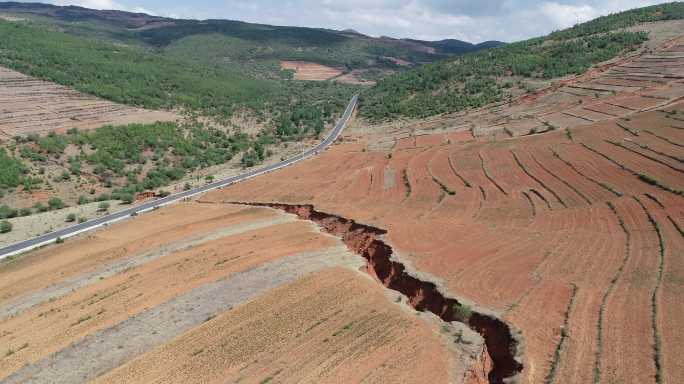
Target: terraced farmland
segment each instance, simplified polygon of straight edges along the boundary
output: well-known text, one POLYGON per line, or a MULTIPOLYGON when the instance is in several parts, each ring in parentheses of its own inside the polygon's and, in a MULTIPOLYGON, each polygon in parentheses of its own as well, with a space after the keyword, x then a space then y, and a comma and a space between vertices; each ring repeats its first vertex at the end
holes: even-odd
MULTIPOLYGON (((395 251, 392 259, 414 268, 418 276, 439 285, 445 294, 475 303, 474 313, 492 312, 523 335, 522 380, 531 383, 617 382, 662 383, 684 380, 684 367, 679 361, 681 342, 678 332, 684 321, 681 293, 684 276, 680 267, 684 222, 684 134, 684 59, 684 40, 678 37, 657 50, 594 73, 590 77, 503 108, 528 108, 540 111, 536 121, 562 116, 566 123, 531 134, 511 128, 506 119, 477 131, 459 129, 456 134, 439 126, 434 134, 424 126, 351 137, 319 158, 273 175, 204 196, 206 202, 278 203, 284 206, 311 205, 317 210, 386 230, 385 240, 395 251), (582 103, 550 103, 549 99, 584 88, 598 88, 597 82, 622 83, 606 96, 576 95, 582 103), (504 127, 513 131, 513 137, 504 133, 504 127)), ((462 117, 467 120, 504 112, 500 108, 462 117)))
POLYGON ((133 123, 152 123, 158 121, 173 121, 180 117, 175 113, 160 111, 153 111, 121 105, 93 97, 56 84, 36 79, 5 68, 0 68, 0 133, 7 139, 18 135, 25 136, 32 133, 42 134, 51 131, 63 132, 71 128, 90 129, 109 124, 118 125, 133 123))

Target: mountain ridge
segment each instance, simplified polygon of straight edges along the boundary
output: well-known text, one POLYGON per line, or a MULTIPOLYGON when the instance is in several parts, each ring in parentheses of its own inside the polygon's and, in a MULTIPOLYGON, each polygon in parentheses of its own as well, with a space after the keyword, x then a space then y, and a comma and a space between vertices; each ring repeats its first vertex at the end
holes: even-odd
POLYGON ((186 36, 215 30, 225 33, 230 33, 229 28, 249 28, 258 27, 272 29, 285 34, 291 34, 293 30, 306 31, 316 31, 345 38, 360 39, 376 42, 382 42, 401 46, 417 52, 430 54, 438 58, 461 54, 502 45, 502 42, 486 42, 478 44, 452 39, 446 39, 434 41, 414 39, 410 38, 376 37, 369 36, 352 29, 338 30, 323 28, 316 28, 301 26, 280 26, 229 19, 206 19, 202 20, 177 18, 151 15, 145 13, 116 10, 98 10, 77 6, 62 6, 40 3, 0 2, 0 11, 46 17, 65 22, 77 22, 90 21, 103 22, 115 27, 128 29, 130 33, 137 31, 150 36, 148 42, 153 45, 165 45, 171 42, 167 39, 160 39, 154 32, 143 32, 165 27, 177 33, 179 29, 195 28, 194 31, 183 30, 179 35, 186 36))

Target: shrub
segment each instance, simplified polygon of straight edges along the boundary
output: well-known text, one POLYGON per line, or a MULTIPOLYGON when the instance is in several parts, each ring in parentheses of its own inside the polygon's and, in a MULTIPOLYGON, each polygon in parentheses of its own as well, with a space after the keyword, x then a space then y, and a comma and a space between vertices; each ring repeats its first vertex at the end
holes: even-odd
POLYGON ((64 243, 64 239, 60 238, 62 237, 57 237, 56 242, 57 244, 61 244, 64 243))
POLYGON ((33 213, 31 209, 29 208, 21 208, 19 212, 19 215, 22 216, 28 216, 32 214, 33 213))
POLYGON ((50 154, 57 155, 62 154, 68 145, 68 141, 65 137, 57 135, 55 132, 50 132, 47 137, 42 138, 38 140, 38 146, 44 151, 50 154))
POLYGON ((0 219, 14 218, 18 215, 18 211, 15 209, 13 209, 6 205, 1 205, 0 208, 0 219))
POLYGON ((654 186, 659 186, 659 184, 657 180, 651 176, 647 174, 639 173, 638 176, 639 179, 644 182, 654 186))
POLYGON ((7 233, 11 232, 13 227, 11 223, 9 221, 3 220, 4 221, 0 221, 0 233, 7 233))
POLYGON ((124 193, 120 196, 120 200, 125 204, 132 204, 134 201, 134 195, 131 193, 124 193))
POLYGON ((45 212, 49 210, 49 207, 45 206, 42 202, 39 202, 35 204, 34 207, 35 208, 37 212, 45 212))
POLYGON ((51 210, 56 210, 64 208, 65 206, 64 202, 59 198, 57 197, 53 197, 48 201, 48 205, 51 210))
POLYGON ((72 174, 77 176, 81 174, 81 171, 82 167, 80 162, 76 161, 72 161, 71 163, 70 161, 69 167, 70 171, 72 174))
POLYGON ((78 205, 82 205, 87 204, 90 202, 88 198, 86 196, 82 195, 80 195, 78 201, 78 205))
POLYGON ((68 222, 75 222, 76 220, 76 214, 72 213, 71 213, 67 215, 65 221, 68 222))
POLYGON ((472 315, 472 310, 470 306, 465 304, 461 304, 459 305, 454 305, 454 312, 457 320, 464 323, 468 323, 469 320, 472 315))
POLYGON ((99 203, 98 208, 99 211, 106 211, 109 209, 110 205, 108 202, 104 201, 103 201, 99 203))
POLYGON ((87 221, 88 219, 85 217, 79 217, 78 219, 78 223, 83 223, 87 221))

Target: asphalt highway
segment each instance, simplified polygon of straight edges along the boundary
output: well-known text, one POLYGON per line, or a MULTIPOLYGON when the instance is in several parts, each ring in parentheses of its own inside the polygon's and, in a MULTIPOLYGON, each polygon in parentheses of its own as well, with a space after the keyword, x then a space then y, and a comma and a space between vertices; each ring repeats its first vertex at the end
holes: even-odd
POLYGON ((219 189, 270 172, 286 167, 318 154, 329 147, 337 140, 349 121, 358 102, 358 96, 354 96, 350 101, 344 113, 331 132, 323 141, 316 146, 302 153, 278 163, 250 171, 239 175, 216 181, 200 187, 134 206, 124 210, 66 228, 49 233, 8 246, 0 249, 0 259, 25 252, 54 242, 59 238, 63 239, 82 233, 93 230, 120 220, 189 198, 199 195, 212 190, 219 189))

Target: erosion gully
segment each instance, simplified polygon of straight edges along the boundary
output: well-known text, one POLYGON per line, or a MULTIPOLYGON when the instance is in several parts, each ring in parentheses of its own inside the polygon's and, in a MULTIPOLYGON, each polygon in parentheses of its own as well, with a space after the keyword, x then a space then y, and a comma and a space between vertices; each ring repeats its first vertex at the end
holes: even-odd
POLYGON ((446 322, 458 321, 466 324, 483 337, 492 367, 487 378, 489 383, 494 384, 515 382, 523 368, 520 358, 521 343, 505 322, 495 316, 468 309, 464 311, 465 306, 456 299, 445 296, 433 282, 424 281, 408 273, 404 265, 392 257, 393 249, 380 238, 388 232, 382 229, 358 223, 353 220, 315 210, 312 205, 295 205, 275 203, 257 203, 235 202, 234 204, 269 207, 297 215, 301 219, 313 221, 327 232, 339 237, 350 249, 363 257, 367 262, 367 271, 386 287, 401 293, 409 298, 409 304, 416 310, 422 312, 430 311, 446 322))

